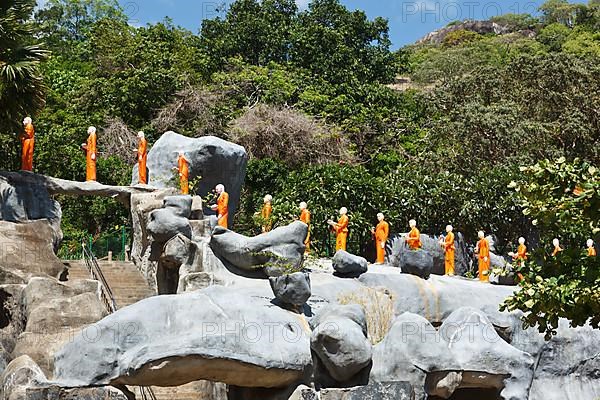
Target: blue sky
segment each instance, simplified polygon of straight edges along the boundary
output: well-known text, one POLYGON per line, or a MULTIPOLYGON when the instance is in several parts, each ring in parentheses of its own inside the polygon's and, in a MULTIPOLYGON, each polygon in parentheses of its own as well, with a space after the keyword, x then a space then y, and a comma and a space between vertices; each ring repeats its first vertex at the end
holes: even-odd
MULTIPOLYGON (((507 13, 535 13, 539 6, 545 0, 417 0, 413 1, 405 0, 340 0, 350 9, 357 9, 364 10, 370 18, 381 16, 387 18, 390 24, 390 33, 394 48, 398 48, 415 41, 431 31, 440 28, 457 19, 486 19, 492 16, 507 13)), ((172 18, 175 24, 186 28, 197 34, 203 19, 213 17, 217 14, 216 9, 223 4, 229 4, 234 0, 119 0, 130 19, 130 23, 134 25, 143 25, 160 21, 167 16, 172 18)), ((310 0, 296 0, 301 9, 306 7, 310 0)), ((46 0, 38 0, 40 4, 46 0)))

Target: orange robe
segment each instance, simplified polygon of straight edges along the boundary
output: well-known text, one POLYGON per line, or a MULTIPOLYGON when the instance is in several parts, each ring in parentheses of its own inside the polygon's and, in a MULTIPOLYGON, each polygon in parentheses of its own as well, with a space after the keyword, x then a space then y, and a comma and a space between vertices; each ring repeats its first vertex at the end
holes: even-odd
POLYGON ((487 239, 483 238, 478 243, 478 248, 479 256, 478 254, 479 262, 479 280, 483 282, 489 282, 489 272, 491 263, 490 256, 490 252, 489 243, 487 239), (487 261, 485 260, 487 257, 487 261))
POLYGON ((415 227, 411 229, 411 230, 406 241, 411 250, 417 250, 421 248, 422 244, 420 238, 420 231, 415 227))
POLYGON ((148 184, 147 169, 147 140, 144 138, 140 138, 138 146, 138 150, 137 154, 138 158, 139 179, 139 183, 144 184, 148 184))
POLYGON ((181 193, 185 195, 189 194, 189 166, 187 161, 184 156, 178 156, 178 170, 180 181, 180 187, 181 193))
POLYGON ((556 256, 561 252, 564 250, 559 246, 558 246, 556 247, 555 247, 553 251, 552 256, 556 256))
POLYGON ((219 217, 218 220, 218 225, 228 230, 228 206, 229 196, 227 192, 222 192, 219 197, 217 201, 217 213, 219 217))
MULTIPOLYGON (((519 267, 522 267, 527 259, 527 248, 524 244, 520 244, 517 249, 517 253, 514 257, 514 258, 517 263, 519 267)), ((518 276, 520 281, 524 281, 524 275, 523 277, 522 273, 518 272, 517 274, 518 276)))
POLYGON ((97 179, 96 171, 97 157, 97 135, 98 134, 94 133, 89 134, 85 148, 86 152, 86 181, 96 181, 97 179))
POLYGON ((336 251, 343 250, 345 251, 347 247, 347 239, 348 233, 349 217, 346 215, 342 215, 339 220, 337 224, 334 228, 336 235, 336 251))
POLYGON ((35 137, 34 127, 31 123, 24 126, 24 133, 21 137, 22 149, 22 159, 21 170, 26 171, 33 171, 33 160, 35 137))
POLYGON ((597 253, 596 255, 596 250, 593 246, 588 248, 588 256, 591 257, 596 257, 597 253))
POLYGON ((453 232, 448 232, 445 238, 444 244, 445 256, 445 275, 455 275, 455 236, 453 232))
POLYGON ((380 264, 385 263, 385 244, 389 237, 389 224, 385 221, 381 221, 377 226, 375 230, 375 237, 377 257, 376 263, 380 264))
POLYGON ((311 216, 310 212, 306 209, 303 209, 301 212, 300 219, 303 223, 307 224, 309 228, 307 234, 305 241, 305 252, 308 253, 310 252, 310 222, 311 216))
POLYGON ((272 212, 272 206, 270 202, 264 204, 262 209, 261 212, 261 216, 263 220, 264 225, 262 227, 262 231, 263 233, 268 232, 271 230, 271 224, 270 219, 272 212))

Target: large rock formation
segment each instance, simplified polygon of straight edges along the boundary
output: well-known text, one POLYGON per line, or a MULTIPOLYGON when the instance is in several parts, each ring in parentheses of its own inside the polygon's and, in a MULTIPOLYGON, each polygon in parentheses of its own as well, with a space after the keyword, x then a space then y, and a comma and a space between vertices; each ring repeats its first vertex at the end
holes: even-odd
POLYGON ((290 270, 299 270, 302 265, 305 249, 304 240, 307 234, 308 226, 301 222, 297 221, 287 226, 280 227, 258 236, 248 237, 220 227, 216 227, 210 241, 210 246, 214 253, 233 266, 243 271, 253 271, 265 267, 267 274, 271 276, 279 275, 290 270))
POLYGON ((600 398, 600 353, 598 347, 600 340, 600 331, 587 326, 573 329, 568 327, 567 321, 561 321, 558 330, 558 334, 549 341, 544 343, 539 355, 528 400, 561 400, 594 399, 600 398))
POLYGON ((469 308, 460 308, 446 319, 438 331, 425 318, 412 314, 405 314, 399 317, 382 343, 376 346, 374 357, 373 379, 381 382, 406 380, 412 383, 417 392, 417 399, 425 399, 427 395, 448 398, 462 389, 476 389, 496 393, 506 400, 526 399, 532 377, 534 361, 532 356, 515 348, 501 339, 496 332, 493 326, 480 311, 469 308))
POLYGON ((315 377, 319 384, 325 387, 345 387, 361 385, 368 383, 368 369, 371 365, 372 355, 372 346, 367 337, 367 323, 365 313, 359 305, 347 305, 345 306, 331 306, 321 311, 311 322, 313 329, 311 340, 311 349, 315 353, 317 361, 315 377))
POLYGON ((448 35, 449 34, 456 31, 463 30, 474 32, 484 35, 489 34, 503 35, 516 31, 508 25, 501 24, 491 21, 482 21, 468 20, 455 24, 451 25, 429 33, 424 37, 418 40, 415 44, 441 44, 448 35))
POLYGON ((222 287, 215 286, 201 291, 174 296, 160 296, 147 299, 118 311, 83 331, 57 353, 55 363, 55 380, 62 385, 72 387, 98 386, 112 384, 135 385, 174 386, 205 379, 246 387, 284 387, 302 379, 311 362, 308 328, 302 317, 271 305, 268 299, 247 297, 222 287), (92 334, 94 341, 88 339, 92 334))
POLYGON ((22 331, 18 336, 11 357, 16 358, 25 355, 31 357, 47 376, 51 376, 53 369, 54 353, 66 343, 70 341, 75 333, 80 329, 101 319, 106 315, 106 309, 98 297, 99 289, 99 282, 90 280, 82 280, 64 283, 52 278, 43 278, 39 277, 31 279, 23 291, 21 301, 23 313, 22 317, 25 324, 22 331))
MULTIPOLYGON (((178 153, 182 151, 190 162, 190 181, 200 177, 201 179, 195 189, 195 193, 203 197, 213 190, 217 184, 224 184, 229 196, 229 224, 233 223, 233 217, 238 206, 241 190, 245 177, 246 166, 248 157, 243 147, 212 136, 193 138, 187 137, 170 131, 162 135, 154 144, 148 154, 147 167, 149 171, 149 185, 159 188, 178 187, 178 182, 172 169, 177 166, 178 153)), ((138 182, 137 165, 133 170, 132 185, 138 182)), ((205 213, 210 214, 210 210, 206 208, 205 213)))

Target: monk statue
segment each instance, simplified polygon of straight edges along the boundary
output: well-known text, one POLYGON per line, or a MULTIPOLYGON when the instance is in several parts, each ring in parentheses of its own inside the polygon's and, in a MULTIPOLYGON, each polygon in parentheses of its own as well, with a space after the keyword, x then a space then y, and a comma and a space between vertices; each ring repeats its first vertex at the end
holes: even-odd
POLYGON ((376 264, 381 265, 385 263, 385 246, 387 241, 389 237, 389 224, 385 220, 384 213, 378 213, 377 218, 379 222, 375 229, 372 229, 372 234, 374 235, 377 258, 376 259, 376 264))
POLYGON ((225 189, 224 185, 220 184, 216 186, 215 190, 218 195, 217 204, 211 206, 212 211, 217 211, 218 225, 228 230, 228 208, 229 196, 225 189))
POLYGON ((440 243, 445 253, 445 275, 450 276, 455 276, 455 237, 452 225, 447 225, 446 230, 446 236, 440 239, 440 243))
POLYGON ((560 247, 560 242, 558 238, 555 238, 553 241, 554 251, 553 249, 552 256, 556 256, 561 252, 564 250, 560 247))
POLYGON ((489 282, 489 273, 491 261, 490 260, 490 246, 489 241, 485 238, 485 234, 483 231, 479 231, 478 235, 479 239, 475 250, 478 255, 479 267, 479 271, 478 275, 481 282, 489 282))
POLYGON ((33 171, 33 161, 35 138, 35 132, 31 117, 27 117, 23 119, 24 131, 20 136, 22 147, 21 170, 26 171, 33 171))
POLYGON ((86 142, 82 146, 86 153, 86 181, 96 181, 97 179, 96 171, 97 157, 97 135, 95 127, 92 126, 88 128, 88 138, 86 142))
POLYGON ((336 251, 345 250, 346 252, 348 231, 349 219, 347 215, 348 211, 346 207, 342 207, 339 211, 340 217, 337 223, 332 220, 327 221, 328 225, 330 225, 332 229, 336 234, 336 251))
POLYGON ((596 257, 597 253, 595 248, 594 246, 594 242, 592 239, 588 239, 587 242, 587 248, 588 256, 591 257, 596 257))
POLYGON ((134 150, 137 154, 138 168, 138 182, 141 184, 148 184, 147 167, 147 140, 145 139, 145 135, 143 131, 139 131, 137 137, 138 135, 138 149, 134 150))
POLYGON ((271 219, 272 211, 272 201, 273 199, 271 195, 266 195, 263 200, 263 206, 261 211, 262 227, 262 234, 270 231, 272 227, 271 219))
POLYGON ((516 253, 511 252, 509 254, 518 265, 522 265, 527 259, 527 248, 525 244, 526 242, 525 238, 521 237, 518 239, 519 245, 516 253))
POLYGON ((180 184, 180 190, 181 194, 185 195, 189 195, 189 161, 185 156, 184 152, 179 152, 178 155, 177 167, 173 167, 178 171, 178 173, 180 184))
POLYGON ((417 225, 416 220, 413 219, 409 221, 409 225, 411 229, 411 230, 407 236, 406 241, 407 244, 411 250, 417 250, 421 248, 422 244, 420 236, 420 232, 417 228, 417 225))
POLYGON ((305 202, 301 202, 299 206, 301 212, 300 215, 299 220, 304 223, 308 225, 309 229, 308 229, 306 238, 304 244, 305 242, 305 252, 307 255, 310 251, 310 227, 311 215, 307 207, 307 203, 305 202))

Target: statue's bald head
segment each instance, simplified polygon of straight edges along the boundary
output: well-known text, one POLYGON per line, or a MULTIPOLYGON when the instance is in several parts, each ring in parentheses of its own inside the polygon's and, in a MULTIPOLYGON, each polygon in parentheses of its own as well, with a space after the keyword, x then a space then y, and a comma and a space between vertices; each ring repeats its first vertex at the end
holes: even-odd
POLYGON ((26 125, 32 124, 32 118, 30 117, 25 117, 23 121, 23 124, 26 125))
POLYGON ((218 184, 215 189, 218 194, 219 192, 219 194, 225 191, 225 188, 223 184, 218 184))
POLYGON ((96 129, 94 126, 90 126, 88 129, 88 134, 95 134, 97 130, 96 129))

